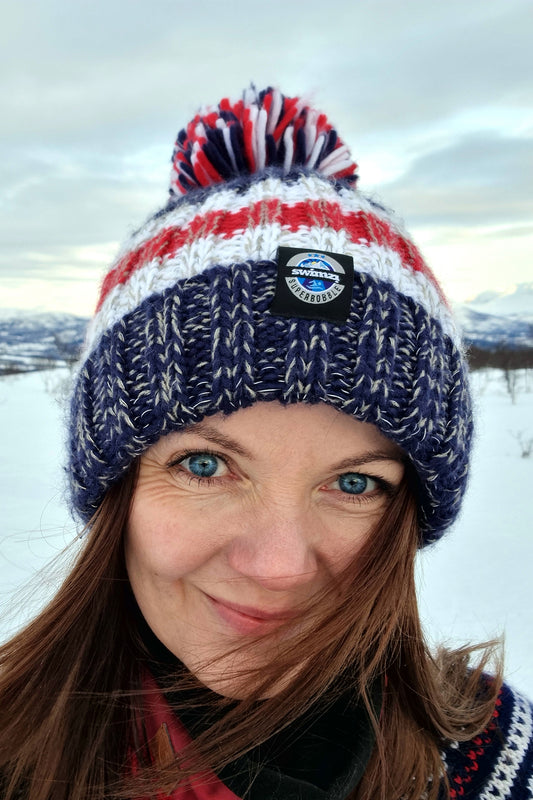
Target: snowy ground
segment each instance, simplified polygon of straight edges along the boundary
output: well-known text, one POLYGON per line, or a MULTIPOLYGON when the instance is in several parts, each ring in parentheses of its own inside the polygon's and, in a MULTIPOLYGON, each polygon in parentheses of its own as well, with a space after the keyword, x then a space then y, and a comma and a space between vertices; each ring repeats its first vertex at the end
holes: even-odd
MULTIPOLYGON (((521 374, 515 404, 510 398, 500 372, 490 371, 474 375, 478 420, 478 433, 471 484, 462 518, 443 541, 419 557, 420 606, 427 631, 433 641, 464 642, 486 639, 506 632, 506 672, 509 682, 533 696, 533 583, 530 576, 533 559, 533 451, 529 458, 521 456, 520 436, 524 441, 533 439, 533 373, 521 374)), ((0 537, 0 640, 34 612, 56 585, 58 571, 39 576, 35 573, 76 537, 76 531, 63 502, 61 410, 53 395, 67 373, 59 370, 0 379, 0 437, 2 452, 0 467, 0 489, 3 527, 0 537)))

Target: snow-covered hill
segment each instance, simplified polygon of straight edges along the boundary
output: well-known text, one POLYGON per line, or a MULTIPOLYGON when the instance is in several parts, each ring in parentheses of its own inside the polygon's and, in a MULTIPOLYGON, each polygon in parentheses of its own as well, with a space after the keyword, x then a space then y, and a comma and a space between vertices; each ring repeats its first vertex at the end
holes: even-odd
POLYGON ((533 281, 521 283, 504 292, 482 292, 467 304, 469 308, 481 313, 499 316, 509 316, 526 320, 533 325, 533 281))
POLYGON ((468 345, 474 345, 484 350, 492 350, 498 348, 513 349, 533 347, 533 322, 525 318, 513 315, 496 314, 486 313, 475 308, 470 304, 455 304, 454 310, 459 321, 463 335, 468 345))
POLYGON ((462 328, 464 336, 468 343, 483 349, 492 349, 502 347, 513 349, 528 347, 533 347, 533 282, 519 284, 504 292, 485 291, 467 303, 453 305, 462 328))
POLYGON ((0 309, 0 375, 12 372, 23 372, 55 366, 63 366, 75 359, 83 341, 88 319, 65 313, 42 312, 36 313, 14 309, 0 309))

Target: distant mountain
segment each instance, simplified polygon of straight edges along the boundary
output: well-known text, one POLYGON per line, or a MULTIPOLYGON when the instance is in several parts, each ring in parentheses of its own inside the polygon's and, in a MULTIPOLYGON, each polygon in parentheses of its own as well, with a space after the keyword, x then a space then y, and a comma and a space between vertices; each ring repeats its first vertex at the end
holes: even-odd
POLYGON ((37 313, 14 309, 0 309, 0 375, 15 372, 22 372, 64 365, 75 360, 84 340, 88 319, 66 313, 41 312, 37 313))
POLYGON ((501 347, 512 349, 529 348, 533 347, 533 281, 519 284, 505 292, 484 291, 467 303, 453 305, 462 328, 464 336, 468 343, 483 349, 493 349, 501 347))
MULTIPOLYGON (((68 364, 75 360, 84 340, 88 319, 66 313, 43 312, 39 313, 12 309, 0 309, 0 374, 29 371, 68 364)), ((533 348, 533 282, 520 284, 506 292, 485 291, 467 303, 453 305, 467 343, 485 350, 492 350, 502 347, 510 349, 533 348)))
POLYGON ((471 308, 479 312, 497 316, 508 316, 519 317, 533 323, 533 281, 521 283, 504 292, 495 292, 491 291, 483 292, 466 304, 471 308))
POLYGON ((478 311, 466 304, 458 304, 453 307, 459 320, 464 338, 468 345, 474 345, 484 350, 490 350, 503 347, 509 349, 533 348, 533 323, 525 319, 512 316, 489 314, 478 311))

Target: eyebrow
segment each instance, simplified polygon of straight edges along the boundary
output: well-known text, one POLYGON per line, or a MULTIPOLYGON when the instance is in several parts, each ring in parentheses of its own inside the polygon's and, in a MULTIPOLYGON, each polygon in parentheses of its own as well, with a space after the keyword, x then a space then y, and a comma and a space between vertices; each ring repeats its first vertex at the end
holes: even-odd
MULTIPOLYGON (((256 458, 248 449, 244 447, 234 439, 222 433, 215 427, 203 421, 186 428, 186 432, 198 434, 210 442, 237 454, 254 462, 256 458)), ((330 472, 340 472, 351 467, 365 465, 370 463, 384 461, 401 463, 403 466, 406 462, 406 458, 398 449, 398 453, 380 450, 368 451, 346 458, 330 467, 330 472)))
POLYGON ((336 472, 340 472, 354 466, 360 467, 373 462, 393 462, 405 465, 407 459, 400 453, 397 454, 385 451, 367 451, 367 452, 351 457, 346 458, 332 466, 331 471, 336 472))
POLYGON ((183 431, 185 433, 195 433, 201 436, 207 440, 215 444, 239 455, 250 460, 255 460, 253 454, 234 439, 222 433, 215 427, 203 421, 192 425, 183 431))

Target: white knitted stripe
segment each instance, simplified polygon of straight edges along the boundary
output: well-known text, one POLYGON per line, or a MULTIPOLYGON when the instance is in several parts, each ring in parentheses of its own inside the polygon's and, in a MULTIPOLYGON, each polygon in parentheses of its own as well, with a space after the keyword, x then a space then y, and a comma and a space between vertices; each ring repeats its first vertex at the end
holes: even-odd
POLYGON ((398 253, 389 247, 372 244, 354 244, 343 231, 314 227, 300 229, 296 232, 283 230, 279 224, 254 227, 230 238, 209 235, 195 240, 190 244, 179 249, 175 256, 166 260, 154 259, 135 271, 126 282, 113 287, 89 326, 85 349, 90 352, 96 345, 101 335, 125 315, 133 310, 152 294, 159 294, 184 279, 203 272, 215 263, 227 266, 249 260, 275 260, 278 246, 300 247, 304 250, 319 249, 353 255, 357 271, 368 274, 377 280, 390 283, 401 293, 421 305, 432 317, 440 322, 444 331, 459 348, 460 338, 454 320, 432 281, 421 272, 413 272, 404 266, 398 253))
POLYGON ((320 200, 337 204, 343 214, 362 212, 373 215, 377 218, 389 224, 396 233, 409 240, 409 236, 404 229, 401 220, 385 210, 373 204, 361 193, 352 189, 343 189, 339 192, 328 182, 313 175, 300 177, 298 181, 291 183, 272 177, 251 184, 243 194, 231 189, 223 189, 211 192, 201 203, 182 203, 173 210, 157 218, 151 219, 138 231, 123 244, 113 263, 117 263, 126 255, 158 235, 165 229, 187 227, 195 217, 214 212, 236 213, 252 206, 257 203, 274 200, 286 205, 295 205, 299 203, 320 200))
POLYGON ((500 755, 493 772, 492 777, 480 795, 478 800, 509 800, 512 796, 510 792, 519 770, 533 734, 532 719, 532 709, 530 703, 519 694, 514 693, 514 699, 515 703, 510 726, 506 739, 506 745, 500 755))

